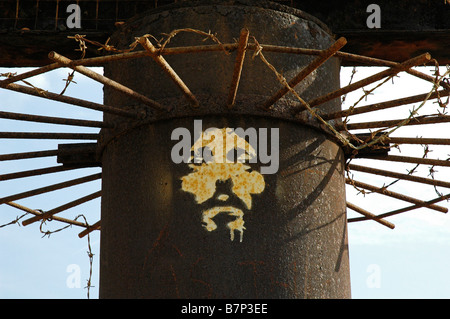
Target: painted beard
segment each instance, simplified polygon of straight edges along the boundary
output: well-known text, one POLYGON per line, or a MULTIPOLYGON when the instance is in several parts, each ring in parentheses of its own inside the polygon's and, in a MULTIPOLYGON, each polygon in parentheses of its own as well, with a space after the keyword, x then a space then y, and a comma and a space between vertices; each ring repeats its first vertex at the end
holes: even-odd
POLYGON ((194 170, 189 174, 182 177, 182 190, 193 194, 197 203, 205 207, 202 212, 202 221, 206 230, 213 231, 218 227, 217 223, 212 219, 218 215, 221 217, 236 217, 225 225, 230 231, 230 236, 232 242, 234 239, 235 231, 239 231, 241 242, 243 237, 244 225, 243 215, 245 210, 251 210, 252 206, 252 195, 261 193, 265 187, 264 177, 259 173, 251 170, 250 166, 245 165, 241 163, 216 163, 206 164, 204 163, 200 165, 189 165, 194 170), (231 197, 232 201, 216 200, 216 196, 221 193, 217 188, 216 183, 219 181, 223 182, 230 181, 229 189, 223 193, 223 196, 231 197), (238 208, 242 206, 242 209, 238 208))
POLYGON ((243 217, 244 213, 241 209, 231 206, 216 206, 209 209, 203 211, 202 216, 202 222, 205 224, 203 225, 208 231, 212 231, 217 229, 217 224, 213 220, 213 218, 220 214, 227 214, 225 215, 236 217, 235 219, 227 223, 226 226, 230 231, 230 237, 231 241, 234 241, 235 235, 235 231, 240 231, 240 243, 243 239, 244 223, 243 217))

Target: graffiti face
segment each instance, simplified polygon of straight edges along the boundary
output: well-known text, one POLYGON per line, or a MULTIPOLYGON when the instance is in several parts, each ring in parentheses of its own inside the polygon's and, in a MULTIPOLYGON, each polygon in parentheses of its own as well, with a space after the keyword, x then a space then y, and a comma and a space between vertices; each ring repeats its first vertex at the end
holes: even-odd
POLYGON ((230 230, 230 240, 234 240, 236 231, 240 232, 240 242, 243 238, 244 226, 244 211, 252 209, 252 195, 262 193, 265 187, 263 175, 256 171, 252 171, 250 166, 244 163, 257 155, 251 145, 230 128, 207 130, 191 148, 194 153, 202 151, 203 157, 203 162, 199 164, 189 164, 192 172, 182 178, 182 190, 193 194, 197 204, 202 204, 213 198, 213 206, 205 208, 202 213, 202 221, 206 230, 211 232, 217 229, 218 225, 214 222, 214 218, 220 214, 225 214, 234 219, 225 225, 230 230), (224 183, 230 181, 228 189, 217 188, 218 183, 224 183), (232 196, 238 198, 238 203, 231 201, 232 196), (231 159, 237 157, 236 162, 231 159))

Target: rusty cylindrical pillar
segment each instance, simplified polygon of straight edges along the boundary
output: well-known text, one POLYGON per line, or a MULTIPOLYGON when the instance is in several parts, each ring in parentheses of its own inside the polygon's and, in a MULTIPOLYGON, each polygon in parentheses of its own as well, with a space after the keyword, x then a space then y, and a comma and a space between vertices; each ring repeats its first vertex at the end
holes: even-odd
MULTIPOLYGON (((250 50, 246 55, 235 105, 230 109, 226 104, 237 52, 229 54, 219 51, 165 56, 166 60, 197 99, 199 106, 193 108, 192 103, 174 82, 151 57, 109 63, 104 74, 155 100, 162 105, 171 107, 173 111, 149 113, 144 121, 130 122, 104 115, 118 122, 118 130, 108 133, 102 132, 101 149, 103 173, 102 221, 100 271, 100 298, 350 298, 343 152, 331 137, 317 126, 309 116, 294 119, 290 111, 299 103, 292 94, 285 95, 269 113, 259 107, 282 86, 272 71, 250 50), (194 151, 205 151, 206 142, 214 141, 207 132, 223 132, 223 136, 248 146, 244 153, 228 146, 204 153, 202 163, 188 163, 174 159, 173 154, 182 154, 182 139, 187 138, 194 151), (236 160, 242 155, 247 160, 221 163, 217 159, 224 158, 222 150, 234 152, 236 160)), ((174 30, 187 28, 214 32, 222 43, 232 43, 245 27, 260 44, 325 49, 335 41, 323 24, 300 11, 268 1, 187 1, 146 13, 130 21, 110 41, 119 47, 125 48, 137 38, 149 33, 156 37, 174 30)), ((332 58, 307 77, 296 89, 305 101, 339 88, 339 60, 332 58)), ((289 80, 315 57, 263 52, 268 61, 289 80)), ((139 110, 139 103, 127 96, 105 87, 104 92, 105 104, 139 110)), ((170 40, 170 47, 204 45, 204 36, 190 32, 182 32, 170 40)), ((340 102, 335 100, 320 107, 325 112, 340 110, 340 102)))

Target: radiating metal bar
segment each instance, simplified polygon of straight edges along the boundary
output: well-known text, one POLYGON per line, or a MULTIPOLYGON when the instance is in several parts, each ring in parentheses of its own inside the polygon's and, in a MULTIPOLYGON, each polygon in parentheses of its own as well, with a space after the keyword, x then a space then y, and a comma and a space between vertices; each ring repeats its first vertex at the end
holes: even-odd
MULTIPOLYGON (((148 53, 145 51, 135 51, 131 52, 117 53, 114 54, 96 57, 87 58, 76 60, 72 60, 72 65, 77 66, 79 65, 84 66, 97 66, 106 63, 114 61, 118 61, 128 59, 140 58, 148 56, 148 53)), ((60 65, 59 63, 56 64, 60 65)))
MULTIPOLYGON (((341 37, 327 49, 322 51, 320 55, 300 71, 294 78, 290 80, 288 84, 290 88, 294 88, 296 86, 315 70, 318 68, 330 58, 347 43, 345 38, 341 37)), ((281 98, 289 92, 289 87, 284 86, 276 93, 266 102, 264 104, 261 108, 268 109, 281 98)))
MULTIPOLYGON (((450 198, 450 194, 448 194, 436 198, 432 200, 424 202, 423 204, 417 204, 402 208, 378 215, 377 214, 377 218, 383 218, 392 216, 419 208, 425 207, 427 205, 431 205, 450 198)), ((354 222, 368 220, 368 218, 366 217, 360 217, 356 218, 352 218, 348 219, 348 222, 354 222)))
POLYGON ((4 181, 9 180, 29 177, 48 174, 65 171, 79 169, 85 167, 73 167, 61 165, 57 165, 59 166, 47 167, 48 168, 34 169, 30 170, 11 173, 0 175, 0 181, 4 181))
POLYGON ((0 199, 0 204, 2 204, 13 201, 34 196, 53 191, 65 188, 84 183, 96 180, 101 178, 101 173, 95 174, 79 178, 64 182, 28 191, 12 195, 0 199))
POLYGON ((221 51, 231 51, 236 50, 239 44, 237 43, 230 43, 226 44, 203 45, 193 46, 177 47, 158 49, 158 55, 174 55, 190 53, 214 52, 221 51))
POLYGON ((228 108, 232 108, 234 106, 239 84, 241 76, 247 48, 249 36, 249 29, 242 29, 240 34, 240 38, 238 44, 237 53, 235 61, 233 74, 228 96, 227 103, 228 108))
POLYGON ((0 111, 0 118, 14 120, 27 121, 43 123, 56 124, 75 126, 91 127, 102 128, 113 128, 115 125, 99 121, 84 120, 64 118, 53 117, 36 115, 7 112, 0 111))
MULTIPOLYGON (((398 99, 397 99, 373 104, 354 108, 340 111, 328 114, 325 114, 321 117, 325 120, 328 120, 337 118, 350 116, 375 111, 386 109, 408 104, 424 101, 427 97, 429 93, 422 94, 398 99)), ((441 90, 437 92, 433 92, 429 97, 428 100, 450 95, 450 90, 441 90)))
MULTIPOLYGON (((28 152, 16 153, 6 154, 0 155, 0 161, 15 160, 27 159, 45 157, 55 156, 62 155, 66 155, 79 154, 83 152, 82 150, 76 148, 70 149, 66 148, 64 149, 50 150, 38 151, 28 152)), ((91 144, 95 145, 95 143, 91 144)))
POLYGON ((40 151, 28 152, 18 153, 4 154, 0 155, 0 161, 17 160, 35 158, 46 157, 57 156, 58 154, 58 150, 46 150, 44 151, 40 151))
POLYGON ((384 170, 352 164, 349 164, 348 167, 352 170, 378 175, 399 179, 426 184, 443 187, 450 188, 450 182, 443 181, 432 179, 411 175, 384 170))
MULTIPOLYGON (((404 62, 397 66, 388 69, 373 75, 354 83, 348 85, 335 91, 329 93, 325 95, 312 100, 307 103, 312 107, 317 106, 340 96, 356 90, 370 84, 380 80, 386 77, 391 76, 415 66, 423 64, 431 60, 431 56, 428 52, 417 57, 408 60, 404 62)), ((306 108, 302 106, 298 111, 302 111, 306 108)))
POLYGON ((75 200, 45 212, 42 214, 23 221, 21 225, 26 226, 43 219, 53 218, 53 215, 69 209, 87 202, 97 198, 101 196, 101 191, 99 191, 94 193, 75 200))
POLYGON ((369 219, 373 220, 389 228, 394 229, 395 227, 395 225, 381 218, 380 218, 373 214, 349 202, 346 203, 347 207, 363 215, 369 219))
MULTIPOLYGON (((350 123, 346 124, 346 128, 349 130, 367 129, 374 128, 383 128, 394 127, 399 125, 407 119, 396 119, 394 120, 389 120, 368 122, 354 123, 350 123)), ((404 122, 403 126, 421 125, 430 124, 435 124, 446 123, 450 122, 450 115, 436 115, 434 116, 423 116, 411 118, 409 122, 404 122)), ((342 130, 345 128, 344 125, 337 125, 336 128, 338 130, 342 130)))
POLYGON ((101 228, 101 220, 89 226, 84 230, 77 235, 79 236, 77 237, 82 238, 92 232, 93 231, 102 229, 101 228))
POLYGON ((79 66, 73 65, 71 60, 53 51, 49 53, 49 58, 61 64, 71 68, 76 71, 96 81, 112 88, 147 105, 158 110, 168 110, 157 102, 152 100, 145 96, 115 81, 97 73, 83 66, 79 66))
MULTIPOLYGON (((5 203, 5 204, 10 206, 21 210, 25 212, 30 213, 36 216, 38 216, 42 214, 42 213, 36 210, 31 209, 27 207, 14 202, 7 202, 9 203, 5 203)), ((87 224, 76 221, 56 216, 52 219, 54 220, 81 227, 87 228, 88 226, 87 224)))
POLYGON ((164 58, 160 55, 158 55, 158 51, 145 36, 138 39, 139 42, 149 54, 152 59, 160 66, 165 73, 169 75, 169 76, 182 92, 189 101, 193 107, 198 107, 199 103, 194 95, 183 81, 178 75, 164 58))
MULTIPOLYGON (((346 181, 347 184, 362 188, 384 195, 398 199, 416 204, 425 204, 425 202, 409 196, 401 194, 381 188, 372 185, 347 178, 346 181)), ((424 207, 445 213, 449 210, 445 207, 432 204, 433 205, 424 205, 424 207)))
POLYGON ((44 133, 38 132, 0 132, 0 139, 60 139, 83 140, 96 140, 99 138, 99 134, 85 133, 56 133, 42 132, 44 133))
POLYGON ((439 166, 450 167, 450 161, 444 160, 433 159, 403 156, 395 155, 386 155, 380 156, 376 155, 364 156, 366 155, 361 155, 362 159, 363 158, 378 160, 401 162, 407 163, 422 164, 426 165, 439 166))
POLYGON ((61 67, 61 64, 57 63, 53 63, 27 72, 13 76, 11 76, 5 79, 0 81, 0 87, 4 87, 9 84, 15 82, 29 78, 38 75, 42 74, 61 67))
POLYGON ((450 139, 444 138, 416 138, 400 137, 396 137, 388 136, 385 141, 388 142, 395 144, 417 144, 424 145, 428 144, 437 145, 450 145, 450 139))
POLYGON ((35 88, 20 85, 16 84, 10 84, 3 88, 10 90, 38 97, 78 106, 85 108, 103 112, 125 117, 138 119, 144 116, 136 112, 92 102, 80 99, 54 93, 46 91, 42 91, 35 88))

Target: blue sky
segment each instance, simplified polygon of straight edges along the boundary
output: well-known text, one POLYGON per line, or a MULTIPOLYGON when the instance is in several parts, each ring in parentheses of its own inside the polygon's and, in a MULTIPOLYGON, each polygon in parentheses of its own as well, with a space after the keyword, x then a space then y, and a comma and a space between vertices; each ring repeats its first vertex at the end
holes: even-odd
MULTIPOLYGON (((79 239, 78 234, 83 228, 75 226, 42 238, 38 222, 25 227, 16 225, 0 228, 0 298, 87 298, 86 282, 89 277, 88 238, 79 239)), ((102 120, 102 114, 99 112, 13 92, 2 90, 0 94, 0 109, 4 111, 83 119, 102 120)), ((94 181, 54 192, 32 197, 18 202, 30 208, 47 210, 102 189, 100 181, 94 181)), ((90 168, 1 182, 1 195, 12 194, 100 172, 100 168, 90 168)), ((37 123, 16 121, 0 120, 0 131, 59 132, 79 132, 96 133, 98 129, 57 125, 44 125, 37 123)), ((0 145, 0 154, 56 149, 59 143, 71 143, 84 141, 50 140, 41 141, 35 140, 1 140, 0 145)), ((75 80, 78 84, 71 84, 66 94, 102 103, 102 85, 77 74, 75 80)), ((62 92, 69 69, 59 69, 29 80, 35 86, 55 92, 62 92)), ((57 165, 55 157, 1 162, 0 173, 12 172, 57 165)), ((89 224, 93 224, 100 219, 100 199, 96 199, 83 205, 66 211, 60 215, 72 219, 81 214, 85 216, 89 224)), ((91 248, 94 254, 93 283, 94 287, 90 289, 90 298, 98 296, 99 231, 90 234, 91 248)), ((0 225, 21 215, 22 211, 2 204, 0 218, 0 225)), ((66 225, 59 222, 50 222, 42 230, 56 230, 66 225)), ((29 69, 2 69, 0 73, 11 71, 21 73, 29 69)))
MULTIPOLYGON (((448 215, 427 209, 420 209, 388 218, 396 227, 392 230, 372 221, 349 223, 349 245, 352 298, 450 298, 450 220, 448 215)), ((84 287, 89 277, 89 264, 87 238, 80 239, 77 235, 82 229, 75 226, 44 238, 39 229, 39 222, 28 226, 11 225, 0 229, 0 298, 74 298, 87 299, 87 291, 84 287)), ((0 110, 14 112, 93 120, 102 120, 102 113, 12 92, 1 89, 0 94, 0 110)), ((431 84, 403 73, 399 77, 377 89, 362 105, 431 91, 431 84)), ((18 202, 30 208, 48 210, 71 200, 100 190, 100 182, 96 181, 45 195, 35 196, 18 202)), ((98 172, 98 167, 37 177, 1 182, 0 187, 1 196, 13 194, 38 187, 98 172)), ((378 214, 409 205, 403 202, 374 194, 363 196, 349 186, 347 193, 348 200, 374 213, 378 214)), ((94 129, 4 120, 0 120, 0 131, 11 131, 98 132, 94 129)), ((77 73, 74 79, 77 83, 69 86, 66 95, 102 103, 102 85, 77 73)), ((56 149, 59 141, 15 140, 0 140, 0 154, 56 149)), ((69 69, 60 69, 29 79, 35 86, 57 92, 63 90, 69 69)), ((0 162, 0 174, 56 165, 55 157, 25 160, 0 162)), ((449 137, 449 124, 404 127, 393 136, 449 137)), ((83 214, 91 225, 100 219, 100 199, 95 200, 64 212, 60 216, 70 218, 83 214)), ((426 200, 437 197, 432 187, 409 182, 398 182, 393 190, 426 200)), ((408 115, 412 104, 384 111, 351 117, 351 122, 370 121, 378 119, 393 119, 408 115)), ((99 260, 99 231, 90 234, 90 242, 94 257, 91 298, 98 298, 99 260)), ((405 164, 361 160, 357 163, 402 172, 414 166, 405 164)), ((21 211, 5 205, 0 205, 0 226, 21 215, 21 211)), ((379 186, 392 180, 361 173, 354 178, 379 186)), ((392 151, 403 155, 420 156, 423 151, 421 146, 404 146, 399 150, 392 151)), ((443 159, 449 157, 448 149, 433 146, 429 157, 443 159)), ((354 81, 377 72, 383 68, 358 68, 354 81)), ((428 102, 420 114, 435 114, 437 108, 436 104, 428 102)), ((436 179, 449 180, 449 169, 439 167, 436 179)), ((351 68, 343 68, 341 74, 342 85, 347 84, 351 73, 351 68)), ((362 95, 362 90, 347 96, 345 108, 362 95)), ((47 223, 46 229, 54 230, 65 225, 57 222, 47 223)), ((10 69, 0 68, 0 73, 11 72, 24 72, 29 69, 10 69)), ((419 68, 423 72, 431 74, 432 68, 419 68)), ((422 176, 427 176, 427 166, 420 170, 422 176)), ((348 211, 349 217, 358 216, 355 212, 348 211)), ((449 207, 448 201, 440 205, 449 207)))

